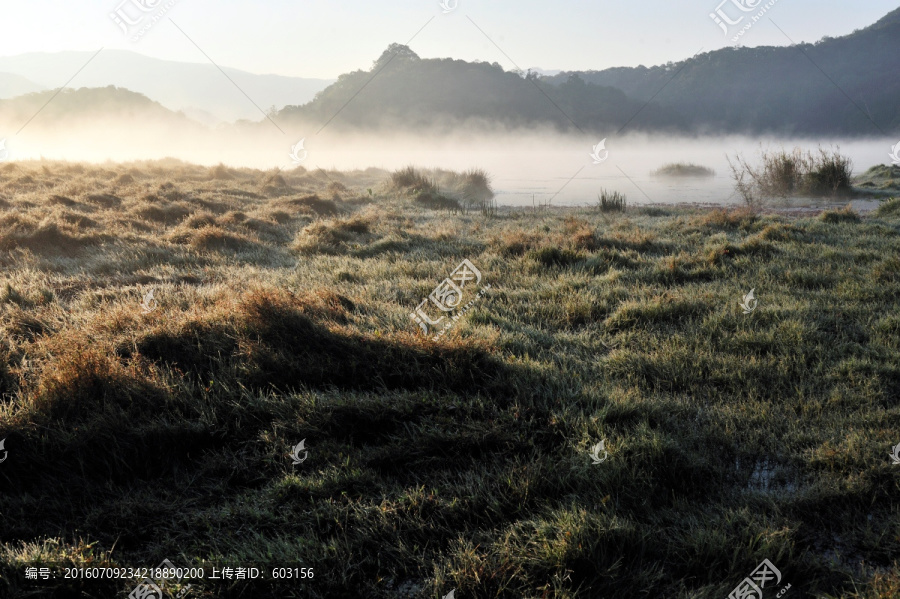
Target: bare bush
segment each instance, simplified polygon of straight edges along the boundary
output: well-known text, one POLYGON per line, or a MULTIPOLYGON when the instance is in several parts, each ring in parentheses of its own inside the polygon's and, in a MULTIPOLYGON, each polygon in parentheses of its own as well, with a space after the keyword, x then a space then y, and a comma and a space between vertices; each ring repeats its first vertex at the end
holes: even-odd
POLYGON ((851 194, 852 161, 848 157, 841 155, 838 148, 829 152, 819 147, 817 154, 796 148, 789 152, 783 149, 776 151, 760 151, 760 164, 754 165, 738 153, 734 159, 727 157, 736 189, 750 209, 756 209, 772 199, 802 196, 818 197, 833 196, 845 196, 851 194))

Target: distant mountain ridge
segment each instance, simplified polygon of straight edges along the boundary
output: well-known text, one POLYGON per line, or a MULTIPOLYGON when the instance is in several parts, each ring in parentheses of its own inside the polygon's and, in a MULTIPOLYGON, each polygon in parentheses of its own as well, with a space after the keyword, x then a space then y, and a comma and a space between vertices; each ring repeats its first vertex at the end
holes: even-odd
POLYGON ((470 62, 451 59, 422 59, 407 46, 392 43, 368 71, 359 70, 340 76, 336 82, 317 94, 312 102, 301 106, 288 106, 276 115, 287 122, 332 123, 330 127, 358 129, 396 128, 410 130, 453 128, 459 125, 521 127, 548 125, 564 130, 575 128, 584 130, 615 131, 640 111, 641 119, 634 122, 634 129, 683 129, 681 119, 673 111, 627 97, 625 93, 611 87, 589 84, 577 78, 555 86, 532 72, 523 75, 505 71, 498 63, 470 62))
MULTIPOLYGON (((523 128, 549 126, 559 130, 596 134, 596 141, 622 130, 716 133, 859 136, 900 133, 900 55, 900 8, 870 26, 841 37, 787 47, 725 48, 666 65, 561 73, 553 76, 505 71, 499 64, 446 59, 422 59, 408 47, 394 43, 367 69, 344 74, 328 86, 327 81, 252 74, 228 68, 222 69, 255 101, 256 107, 212 65, 164 62, 127 51, 103 51, 69 84, 72 88, 103 88, 97 98, 137 112, 147 109, 166 121, 218 124, 225 114, 252 121, 254 127, 268 127, 257 105, 279 122, 304 132, 327 124, 336 129, 422 132, 468 126, 484 131, 486 127, 523 128), (140 98, 123 93, 136 92, 140 98)), ((92 53, 69 52, 0 58, 0 90, 43 86, 52 91, 87 62, 92 53)), ((65 106, 77 106, 87 92, 79 96, 61 95, 41 118, 65 118, 65 106)), ((19 104, 6 102, 7 114, 19 104)))
POLYGON ((601 71, 565 72, 551 76, 505 72, 499 65, 444 59, 420 59, 409 47, 392 44, 370 70, 345 74, 306 105, 285 107, 279 117, 324 123, 333 118, 339 127, 370 128, 382 125, 411 129, 455 126, 470 123, 525 127, 543 123, 569 130, 588 130, 601 134, 617 131, 628 122, 629 129, 689 131, 697 133, 774 133, 786 135, 877 135, 900 131, 900 54, 900 9, 894 10, 871 26, 842 37, 788 47, 727 48, 702 54, 680 62, 652 67, 614 68, 601 71))
POLYGON ((786 47, 728 48, 703 54, 684 61, 654 67, 612 68, 599 71, 564 72, 545 79, 558 85, 575 76, 594 84, 613 87, 636 99, 645 101, 652 97, 659 105, 677 111, 692 129, 749 133, 774 132, 785 134, 848 134, 861 135, 896 132, 900 129, 900 19, 900 9, 896 9, 872 25, 842 37, 824 38, 816 43, 786 47))
POLYGON ((315 94, 333 81, 328 79, 312 79, 274 75, 259 75, 227 67, 222 70, 242 89, 238 90, 213 64, 187 63, 151 58, 128 50, 103 50, 91 61, 92 52, 33 53, 0 58, 0 99, 39 90, 23 88, 12 93, 4 93, 4 74, 16 75, 47 89, 56 89, 78 72, 70 84, 72 88, 105 88, 111 85, 140 93, 172 110, 190 112, 208 125, 241 119, 259 120, 262 116, 256 106, 245 97, 242 90, 263 110, 311 100, 315 94))
POLYGON ((46 88, 22 76, 12 73, 0 72, 0 99, 5 98, 10 98, 34 92, 40 91, 46 88))
POLYGON ((33 119, 29 125, 30 129, 57 130, 62 123, 71 126, 78 124, 95 123, 101 127, 113 124, 136 129, 147 125, 172 127, 182 131, 195 130, 200 131, 203 127, 180 112, 174 112, 141 94, 128 90, 109 86, 105 88, 62 89, 58 94, 56 90, 36 92, 0 101, 0 129, 12 130, 17 129, 33 119))

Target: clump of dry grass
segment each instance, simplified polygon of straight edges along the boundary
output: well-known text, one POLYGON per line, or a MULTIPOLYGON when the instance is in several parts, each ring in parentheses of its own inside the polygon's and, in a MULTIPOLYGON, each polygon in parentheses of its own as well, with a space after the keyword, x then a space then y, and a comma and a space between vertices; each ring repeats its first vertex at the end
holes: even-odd
POLYGON ((428 208, 456 210, 461 207, 466 210, 479 207, 484 212, 493 212, 494 208, 490 202, 494 196, 489 177, 485 171, 475 168, 461 173, 439 169, 429 170, 409 166, 391 173, 390 186, 391 190, 416 197, 416 202, 428 208))
POLYGON ((259 187, 262 194, 268 197, 279 197, 289 194, 292 190, 278 169, 265 175, 260 182, 259 187))
POLYGON ((759 150, 760 164, 755 166, 738 153, 734 160, 727 156, 736 188, 749 208, 756 209, 771 199, 804 195, 816 197, 833 196, 847 196, 852 194, 852 162, 850 158, 840 153, 840 148, 833 149, 829 152, 820 147, 817 154, 797 148, 790 151, 782 149, 777 151, 759 150))
POLYGON ((76 252, 98 244, 109 238, 98 234, 82 234, 78 231, 78 227, 65 222, 59 223, 46 220, 39 222, 17 216, 11 216, 0 219, 0 248, 8 251, 17 248, 26 248, 34 252, 44 254, 60 254, 76 252))
POLYGON ((99 222, 82 214, 65 211, 60 211, 55 216, 56 219, 69 224, 78 229, 90 229, 100 227, 99 222))
POLYGON ((189 208, 185 205, 181 204, 172 204, 165 206, 157 206, 151 205, 138 208, 132 213, 142 219, 169 225, 182 221, 185 217, 191 213, 189 208))
POLYGON ((861 220, 859 215, 853 210, 851 205, 849 204, 842 209, 826 210, 821 213, 820 218, 823 222, 835 224, 838 223, 859 223, 861 220))
POLYGON ((348 192, 348 187, 339 181, 330 181, 326 187, 326 193, 330 195, 348 192))
POLYGON ((428 177, 425 173, 413 166, 409 166, 391 173, 390 177, 392 188, 399 191, 409 192, 417 194, 423 192, 436 190, 436 185, 433 179, 428 177))
POLYGON ((500 253, 506 256, 520 256, 537 247, 543 238, 539 235, 518 230, 512 231, 504 231, 499 238, 494 239, 492 245, 497 248, 500 253))
POLYGON ((710 168, 692 163, 669 163, 654 171, 652 175, 656 176, 677 177, 711 177, 715 176, 715 171, 710 168))
POLYGON ((163 391, 151 382, 154 377, 148 377, 148 367, 137 360, 122 363, 112 355, 93 344, 87 336, 69 331, 65 338, 53 337, 45 341, 45 357, 40 370, 40 376, 24 390, 31 397, 30 408, 36 417, 52 421, 63 420, 72 424, 89 420, 97 413, 121 411, 125 409, 132 414, 145 413, 166 403, 163 391))
POLYGON ((86 201, 93 204, 98 205, 104 208, 114 208, 120 206, 122 203, 122 199, 117 196, 109 194, 90 194, 85 197, 86 201))
POLYGON ((55 195, 50 195, 47 201, 47 205, 53 205, 72 206, 78 203, 70 198, 63 196, 53 194, 55 195))
POLYGON ((730 229, 739 229, 748 230, 757 222, 758 218, 754 212, 747 208, 740 208, 731 210, 719 209, 715 209, 701 214, 691 220, 691 224, 709 228, 730 229))
POLYGON ((334 201, 330 200, 324 200, 315 194, 308 195, 287 199, 280 199, 275 205, 283 207, 289 207, 300 212, 302 214, 314 214, 318 216, 332 216, 338 214, 339 210, 334 201))
POLYGON ((165 182, 159 186, 157 193, 160 196, 170 201, 180 201, 188 198, 187 194, 181 191, 171 182, 165 182))
POLYGON ((424 191, 418 194, 415 199, 416 204, 429 209, 438 210, 447 210, 454 213, 460 211, 461 207, 458 201, 440 194, 432 190, 428 191, 424 191))
POLYGON ((218 222, 225 225, 239 225, 247 222, 248 216, 244 212, 231 210, 218 219, 218 222))
POLYGON ((233 180, 235 177, 233 173, 223 164, 219 164, 211 168, 209 172, 209 178, 216 181, 227 180, 233 180))
POLYGON ((217 217, 213 214, 206 211, 199 211, 192 214, 182 221, 181 226, 182 228, 193 229, 199 229, 205 227, 214 226, 218 224, 217 217))
POLYGON ((768 241, 776 241, 785 242, 799 238, 802 230, 792 225, 785 223, 774 223, 765 226, 757 235, 760 239, 768 241))
POLYGON ((221 251, 228 250, 235 251, 249 249, 256 245, 255 241, 244 235, 231 232, 216 224, 207 224, 198 219, 194 227, 187 225, 180 227, 170 235, 170 240, 176 243, 188 245, 196 250, 206 250, 221 251))
POLYGON ((564 243, 577 250, 595 251, 599 246, 598 239, 595 234, 593 226, 585 220, 572 217, 567 217, 564 222, 565 230, 565 234, 561 242, 564 243))
POLYGON ((625 195, 617 191, 609 192, 603 188, 598 196, 598 202, 597 206, 601 212, 625 212, 627 209, 627 199, 625 195))
POLYGON ((363 245, 369 242, 372 237, 371 229, 376 220, 372 217, 353 216, 348 218, 315 222, 305 227, 298 237, 293 247, 295 251, 303 254, 324 253, 343 253, 355 245, 363 245))

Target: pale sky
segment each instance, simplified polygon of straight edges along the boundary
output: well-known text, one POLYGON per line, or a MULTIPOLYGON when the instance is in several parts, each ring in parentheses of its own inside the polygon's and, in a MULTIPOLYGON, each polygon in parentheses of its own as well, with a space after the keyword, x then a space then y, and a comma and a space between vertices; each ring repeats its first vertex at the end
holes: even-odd
MULTIPOLYGON (((217 64, 253 72, 328 79, 359 68, 367 69, 391 42, 408 43, 422 58, 451 58, 497 62, 506 69, 534 67, 565 70, 596 70, 616 66, 650 66, 733 45, 709 16, 723 0, 444 0, 456 8, 444 15, 438 0, 261 0, 90 0, 0 0, 0 55, 69 50, 94 51, 103 48, 129 49, 152 57, 189 62, 208 62, 189 37, 217 64), (141 14, 132 2, 159 8, 172 3, 168 13, 137 42, 130 42, 109 15, 120 8, 127 14, 141 14)), ((824 36, 838 37, 869 25, 899 6, 896 0, 835 1, 829 0, 778 0, 741 40, 745 46, 790 44, 772 20, 795 42, 813 42, 824 36)), ((755 4, 761 0, 727 0, 721 9, 736 19, 741 13, 731 2, 755 4)))

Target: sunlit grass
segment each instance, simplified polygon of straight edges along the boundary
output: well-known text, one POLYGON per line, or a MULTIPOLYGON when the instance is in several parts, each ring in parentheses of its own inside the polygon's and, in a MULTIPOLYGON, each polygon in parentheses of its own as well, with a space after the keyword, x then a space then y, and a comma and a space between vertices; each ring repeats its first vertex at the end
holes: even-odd
MULTIPOLYGON (((442 597, 455 587, 457 597, 724 597, 766 557, 778 566, 791 596, 895 597, 900 536, 896 503, 900 471, 886 455, 896 443, 900 376, 900 221, 895 199, 866 217, 841 209, 802 219, 740 211, 658 208, 603 212, 595 208, 454 213, 421 204, 384 171, 267 171, 158 163, 113 166, 26 163, 0 167, 0 393, 0 435, 10 456, 0 466, 0 593, 24 593, 37 587, 13 576, 26 565, 89 564, 156 566, 164 557, 184 566, 207 559, 315 567, 314 582, 237 583, 228 591, 210 581, 194 581, 193 597, 273 594, 302 597, 442 597), (409 314, 466 257, 492 287, 439 342, 421 333, 409 314), (310 459, 293 467, 288 453, 304 438, 310 459), (593 466, 587 452, 603 439, 610 458, 593 466), (752 287, 759 305, 747 315, 738 304, 752 287), (140 303, 151 288, 159 305, 147 314, 140 303)), ((59 594, 127 595, 135 583, 56 579, 38 584, 59 594)))

